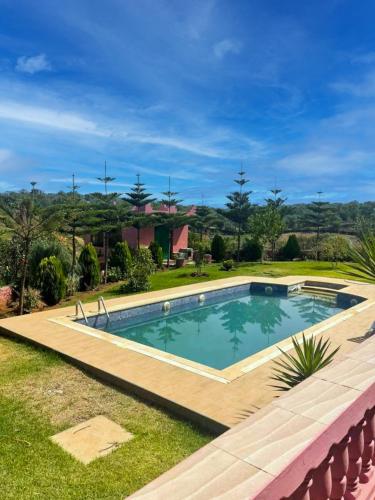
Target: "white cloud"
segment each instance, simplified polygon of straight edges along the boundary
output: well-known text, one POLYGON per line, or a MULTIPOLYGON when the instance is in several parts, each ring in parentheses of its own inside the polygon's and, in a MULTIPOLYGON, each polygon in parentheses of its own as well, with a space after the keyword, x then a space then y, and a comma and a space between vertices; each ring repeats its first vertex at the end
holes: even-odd
POLYGON ((59 111, 51 109, 21 104, 9 101, 0 101, 0 118, 29 123, 37 125, 62 129, 70 132, 74 132, 106 136, 110 135, 109 131, 99 130, 94 122, 86 119, 78 115, 59 111))
POLYGON ((24 73, 32 74, 37 73, 43 71, 50 71, 52 68, 50 63, 47 58, 45 54, 39 54, 39 55, 29 57, 25 56, 22 56, 17 59, 17 63, 15 67, 16 71, 24 73))
POLYGON ((304 177, 309 178, 343 174, 347 172, 355 170, 362 164, 371 158, 365 151, 346 151, 331 148, 329 149, 307 151, 297 154, 292 154, 285 157, 278 161, 276 165, 279 169, 288 171, 296 175, 301 175, 304 177))
POLYGON ((354 82, 344 81, 339 81, 332 84, 331 83, 331 87, 338 92, 343 93, 350 94, 356 97, 364 98, 369 97, 375 97, 375 71, 369 71, 364 77, 361 81, 354 82))
POLYGON ((4 149, 0 149, 0 164, 4 163, 5 162, 10 159, 12 154, 10 150, 4 149))
POLYGON ((214 45, 213 49, 215 57, 218 59, 223 59, 226 55, 231 53, 234 54, 239 54, 239 51, 240 53, 242 47, 242 43, 236 40, 232 39, 224 39, 214 45))

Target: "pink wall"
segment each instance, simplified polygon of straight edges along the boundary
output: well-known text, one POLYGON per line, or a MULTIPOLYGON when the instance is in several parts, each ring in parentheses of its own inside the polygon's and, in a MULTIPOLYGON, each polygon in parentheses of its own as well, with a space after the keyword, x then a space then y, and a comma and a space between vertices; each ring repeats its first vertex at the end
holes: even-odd
MULTIPOLYGON (((127 242, 131 248, 137 248, 137 230, 132 227, 122 229, 122 237, 123 241, 127 241, 127 242)), ((154 227, 147 227, 140 230, 140 246, 149 246, 150 242, 154 240, 155 234, 154 227)))
POLYGON ((173 252, 178 252, 180 249, 189 247, 188 246, 188 225, 185 225, 184 227, 178 228, 173 231, 173 252))

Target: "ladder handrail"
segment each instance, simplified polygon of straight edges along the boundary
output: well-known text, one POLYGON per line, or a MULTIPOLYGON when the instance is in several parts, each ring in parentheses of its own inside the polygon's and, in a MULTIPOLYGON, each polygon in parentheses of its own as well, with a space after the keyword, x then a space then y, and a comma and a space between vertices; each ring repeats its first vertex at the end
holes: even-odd
POLYGON ((101 306, 102 304, 103 308, 108 320, 110 319, 109 316, 109 314, 106 307, 103 296, 100 296, 98 299, 98 312, 99 314, 101 310, 101 306))
POLYGON ((80 308, 83 317, 85 321, 86 324, 88 324, 88 321, 85 313, 83 308, 83 304, 82 304, 81 300, 80 300, 76 302, 76 315, 77 319, 79 315, 78 313, 80 308))

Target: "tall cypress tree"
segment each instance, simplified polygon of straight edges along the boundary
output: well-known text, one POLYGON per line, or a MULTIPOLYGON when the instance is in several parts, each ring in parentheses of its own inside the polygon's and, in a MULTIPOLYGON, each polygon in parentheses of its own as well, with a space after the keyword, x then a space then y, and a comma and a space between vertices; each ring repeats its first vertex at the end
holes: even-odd
POLYGON ((276 247, 276 243, 279 237, 281 236, 283 229, 282 207, 286 200, 286 198, 282 198, 279 194, 283 191, 281 189, 275 188, 270 191, 273 196, 265 199, 267 206, 268 212, 267 210, 268 225, 267 223, 268 233, 268 240, 271 245, 271 257, 273 262, 275 257, 276 247))
POLYGON ((169 231, 168 242, 168 255, 167 266, 169 269, 170 263, 170 258, 172 253, 174 229, 183 225, 185 221, 181 220, 186 216, 181 214, 175 213, 171 213, 171 208, 176 207, 183 201, 177 198, 178 192, 171 191, 171 178, 169 177, 168 187, 168 191, 162 193, 164 197, 161 201, 168 209, 168 213, 167 216, 164 216, 164 222, 168 227, 169 231))
POLYGON ((331 206, 328 202, 322 201, 321 196, 323 194, 321 191, 317 192, 318 200, 311 203, 308 208, 308 216, 307 218, 310 226, 313 227, 316 233, 316 259, 320 261, 321 247, 321 235, 327 228, 328 223, 330 218, 332 214, 331 206))
POLYGON ((140 232, 141 228, 145 226, 149 221, 149 217, 145 216, 145 214, 141 213, 141 209, 146 205, 155 201, 157 198, 152 198, 150 193, 146 193, 145 184, 140 182, 140 174, 137 174, 137 180, 129 193, 126 193, 124 200, 130 204, 131 206, 135 207, 135 211, 132 214, 131 224, 137 231, 137 247, 139 250, 140 244, 140 232))
MULTIPOLYGON (((110 206, 113 202, 114 194, 108 195, 108 184, 116 179, 107 175, 107 164, 105 160, 104 171, 104 177, 99 177, 96 179, 104 184, 105 197, 102 201, 110 210, 110 206)), ((104 261, 104 283, 107 283, 108 267, 109 240, 108 227, 104 227, 103 234, 104 261)), ((117 195, 114 196, 117 197, 117 195)))
POLYGON ((236 225, 237 241, 237 262, 240 258, 241 238, 247 223, 249 217, 251 213, 250 195, 253 191, 244 191, 244 186, 250 181, 245 178, 245 173, 242 169, 238 174, 239 178, 234 180, 235 183, 239 185, 239 189, 227 195, 229 202, 226 203, 227 209, 225 213, 228 219, 232 221, 236 225))

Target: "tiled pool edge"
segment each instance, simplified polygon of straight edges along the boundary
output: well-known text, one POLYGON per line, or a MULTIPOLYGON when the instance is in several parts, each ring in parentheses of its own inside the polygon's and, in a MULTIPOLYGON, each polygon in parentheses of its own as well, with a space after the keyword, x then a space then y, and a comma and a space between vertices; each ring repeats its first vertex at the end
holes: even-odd
MULTIPOLYGON (((49 320, 81 332, 85 334, 105 340, 123 349, 128 349, 180 368, 225 384, 231 383, 233 381, 281 355, 281 349, 286 352, 294 348, 289 337, 271 346, 249 356, 221 370, 169 353, 160 350, 128 339, 118 337, 112 333, 101 330, 96 324, 95 328, 84 323, 84 319, 65 317, 51 319, 49 320)), ((214 282, 209 282, 208 291, 204 286, 195 293, 185 294, 169 292, 163 300, 155 300, 147 304, 133 305, 129 304, 121 309, 117 308, 108 311, 110 315, 116 315, 120 319, 126 318, 128 314, 144 308, 152 310, 160 310, 164 301, 180 303, 197 303, 201 294, 209 295, 213 297, 224 295, 226 291, 234 289, 249 289, 255 292, 267 292, 267 288, 272 288, 271 295, 285 295, 303 287, 306 281, 319 284, 321 287, 324 282, 311 280, 298 280, 291 284, 276 283, 271 277, 268 281, 254 281, 253 277, 244 278, 245 283, 237 284, 224 284, 213 289, 212 288, 214 282)), ((360 306, 366 299, 360 296, 345 292, 344 288, 349 287, 349 284, 341 285, 339 289, 331 287, 331 291, 348 307, 351 299, 358 302, 355 306, 351 306, 349 313, 345 310, 304 330, 294 333, 293 336, 301 343, 304 335, 308 338, 313 337, 325 331, 355 314, 355 308, 360 306)), ((88 320, 100 317, 106 322, 104 314, 91 313, 87 315, 88 320)))

